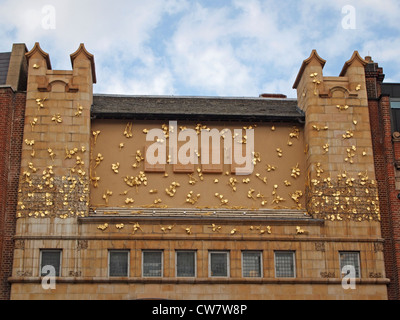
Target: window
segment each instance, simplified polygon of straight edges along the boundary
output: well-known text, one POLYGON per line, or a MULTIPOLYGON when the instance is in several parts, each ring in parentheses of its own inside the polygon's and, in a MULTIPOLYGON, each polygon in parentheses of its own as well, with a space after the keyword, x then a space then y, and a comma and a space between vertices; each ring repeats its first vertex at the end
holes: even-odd
POLYGON ((49 266, 50 268, 54 268, 55 274, 56 277, 60 277, 61 265, 61 250, 41 250, 40 253, 40 272, 41 276, 45 276, 52 275, 52 270, 49 270, 49 266))
MULTIPOLYGON (((355 271, 355 276, 356 278, 360 278, 360 253, 358 252, 340 252, 340 266, 341 272, 345 266, 349 266, 354 267, 355 271)), ((350 272, 349 270, 347 274, 350 272)))
POLYGON ((391 103, 392 119, 392 128, 393 132, 400 132, 400 99, 391 99, 391 103))
POLYGON ((243 277, 256 278, 261 278, 262 276, 262 252, 243 251, 245 252, 242 252, 242 273, 243 277))
POLYGON ((276 278, 294 278, 296 277, 295 272, 295 252, 289 251, 282 251, 280 252, 275 252, 275 272, 276 278))
POLYGON ((196 275, 196 252, 194 251, 177 251, 176 254, 176 276, 179 277, 195 277, 196 275))
POLYGON ((229 252, 210 252, 209 255, 209 273, 211 277, 229 277, 229 252))
POLYGON ((163 252, 161 251, 143 251, 143 256, 142 273, 143 277, 162 277, 163 273, 162 271, 163 269, 163 252))
POLYGON ((123 250, 110 250, 109 253, 109 276, 112 277, 128 277, 129 275, 129 251, 123 250))

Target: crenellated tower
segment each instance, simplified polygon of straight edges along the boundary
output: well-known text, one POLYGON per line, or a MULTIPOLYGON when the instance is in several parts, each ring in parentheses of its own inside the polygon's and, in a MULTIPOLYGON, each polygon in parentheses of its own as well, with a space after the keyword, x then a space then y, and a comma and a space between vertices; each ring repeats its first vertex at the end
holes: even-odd
POLYGON ((380 221, 379 205, 375 174, 369 116, 367 91, 365 77, 365 66, 367 62, 355 51, 351 59, 347 61, 338 77, 328 77, 323 75, 323 71, 326 61, 319 56, 314 49, 309 58, 304 61, 293 88, 297 89, 299 106, 306 114, 305 136, 306 144, 306 164, 308 172, 308 181, 307 186, 308 200, 307 209, 312 216, 331 220, 380 221))

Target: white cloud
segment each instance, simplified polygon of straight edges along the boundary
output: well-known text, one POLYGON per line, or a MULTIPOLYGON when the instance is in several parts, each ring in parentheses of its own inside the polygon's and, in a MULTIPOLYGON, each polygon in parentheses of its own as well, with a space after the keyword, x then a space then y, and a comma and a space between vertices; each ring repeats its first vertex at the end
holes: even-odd
POLYGON ((283 93, 293 97, 292 84, 302 63, 314 48, 327 62, 324 73, 328 75, 338 75, 345 61, 350 58, 354 50, 359 50, 362 57, 369 54, 382 66, 389 79, 396 79, 400 74, 397 58, 400 51, 399 30, 400 3, 395 0, 345 0, 331 1, 309 0, 300 1, 248 0, 235 0, 223 2, 200 0, 135 0, 131 1, 79 0, 60 1, 44 0, 0 0, 0 51, 9 51, 13 42, 25 42, 30 49, 37 40, 44 50, 48 52, 54 69, 71 69, 69 55, 83 42, 88 50, 95 55, 98 83, 95 87, 96 92, 136 94, 154 94, 254 96, 264 92, 283 93), (357 26, 355 30, 344 30, 341 25, 342 7, 351 4, 356 10, 357 26), (45 16, 42 10, 45 5, 52 5, 56 10, 56 30, 46 30, 42 24, 45 16))

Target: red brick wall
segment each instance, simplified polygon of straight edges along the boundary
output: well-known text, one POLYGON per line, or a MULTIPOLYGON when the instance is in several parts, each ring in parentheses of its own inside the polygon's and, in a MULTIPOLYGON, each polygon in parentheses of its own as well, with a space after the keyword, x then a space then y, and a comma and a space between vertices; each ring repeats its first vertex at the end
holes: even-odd
POLYGON ((379 193, 381 214, 382 219, 381 224, 382 236, 385 240, 384 247, 385 265, 387 277, 392 281, 388 286, 388 295, 390 300, 400 300, 400 234, 400 201, 397 197, 400 191, 396 190, 395 175, 395 159, 396 159, 392 137, 391 118, 390 97, 386 95, 381 95, 381 86, 384 76, 381 68, 377 68, 377 64, 370 64, 366 69, 367 90, 368 92, 371 129, 373 143, 375 167, 379 193))
POLYGON ((11 276, 12 271, 13 253, 14 247, 13 236, 15 233, 17 200, 23 135, 26 97, 26 93, 14 93, 11 88, 0 88, 0 300, 7 300, 10 296, 10 286, 7 279, 11 276))

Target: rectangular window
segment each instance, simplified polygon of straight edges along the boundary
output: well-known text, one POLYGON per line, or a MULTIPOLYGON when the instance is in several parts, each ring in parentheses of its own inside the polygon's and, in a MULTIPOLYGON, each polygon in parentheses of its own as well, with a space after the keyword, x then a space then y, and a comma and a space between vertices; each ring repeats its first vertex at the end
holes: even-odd
POLYGON ((129 251, 123 250, 110 250, 109 253, 109 276, 112 277, 128 277, 129 275, 129 251))
POLYGON ((176 273, 177 277, 195 277, 196 275, 196 252, 194 251, 177 251, 176 254, 176 273))
POLYGON ((142 271, 143 277, 162 277, 163 275, 163 252, 161 251, 143 251, 143 258, 142 271))
POLYGON ((395 132, 400 132, 400 99, 391 99, 391 103, 392 121, 392 131, 395 132))
POLYGON ((210 252, 209 255, 209 273, 211 277, 229 277, 229 252, 210 252))
POLYGON ((262 276, 262 252, 247 251, 243 251, 245 252, 242 252, 242 273, 243 277, 248 278, 261 278, 262 276))
MULTIPOLYGON (((350 267, 354 268, 356 278, 360 278, 360 253, 358 252, 341 252, 339 253, 340 257, 340 265, 341 271, 342 271, 344 267, 350 266, 350 267)), ((351 271, 347 269, 348 273, 349 272, 351 271)))
POLYGON ((61 275, 61 250, 41 250, 40 253, 40 261, 41 259, 40 266, 40 272, 41 276, 43 276, 54 275, 53 271, 54 272, 56 277, 60 277, 61 275))
POLYGON ((279 252, 275 252, 275 272, 276 278, 294 278, 296 277, 295 270, 295 252, 289 251, 281 251, 279 252))

